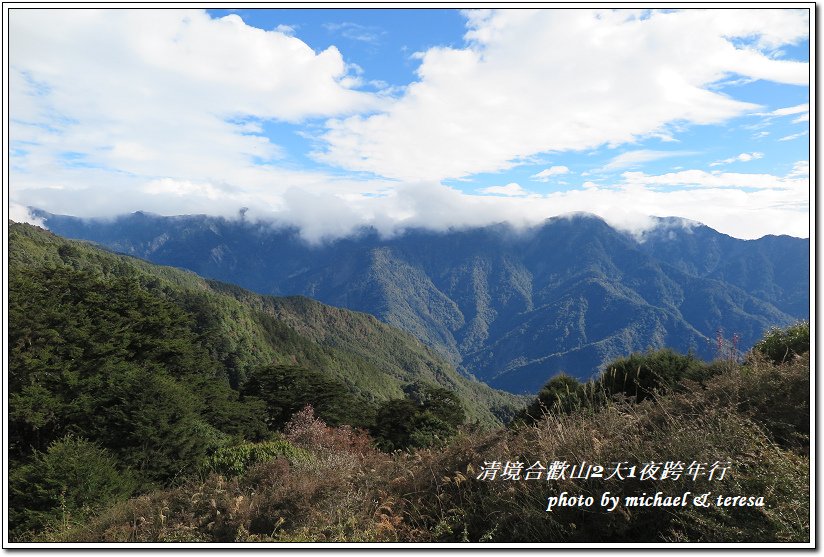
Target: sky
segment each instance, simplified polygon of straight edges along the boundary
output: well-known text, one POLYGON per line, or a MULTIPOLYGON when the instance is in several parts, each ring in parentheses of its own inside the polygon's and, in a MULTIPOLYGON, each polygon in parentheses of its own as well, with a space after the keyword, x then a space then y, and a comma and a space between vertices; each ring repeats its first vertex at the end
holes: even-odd
POLYGON ((8 11, 9 195, 11 219, 33 222, 29 208, 83 217, 108 217, 140 210, 166 215, 198 213, 235 217, 246 207, 246 217, 297 226, 310 242, 346 235, 365 225, 387 234, 421 226, 439 230, 506 222, 518 227, 532 226, 551 216, 581 211, 595 213, 614 226, 639 234, 653 224, 649 216, 675 216, 702 223, 741 239, 776 234, 810 237, 810 13, 808 9, 611 10, 574 8, 525 10, 367 9, 113 10, 12 8, 8 11))

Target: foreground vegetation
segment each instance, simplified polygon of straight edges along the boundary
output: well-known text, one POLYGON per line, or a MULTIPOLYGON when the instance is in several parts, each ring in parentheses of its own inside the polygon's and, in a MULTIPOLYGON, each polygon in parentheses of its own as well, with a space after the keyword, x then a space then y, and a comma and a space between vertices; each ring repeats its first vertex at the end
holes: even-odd
POLYGON ((585 383, 568 376, 554 377, 528 406, 506 427, 484 428, 479 400, 502 409, 512 400, 464 382, 404 336, 381 336, 369 318, 312 303, 259 297, 170 269, 158 268, 47 235, 30 227, 15 227, 10 258, 9 524, 12 541, 129 542, 281 542, 286 541, 475 542, 809 541, 810 327, 805 323, 768 333, 746 357, 728 353, 711 364, 666 349, 614 360, 598 378, 585 383), (526 468, 538 463, 601 464, 609 471, 619 462, 640 467, 651 462, 722 463, 729 468, 723 479, 686 473, 666 480, 639 477, 527 479, 526 468), (764 498, 764 507, 625 507, 608 512, 597 502, 604 492, 620 497, 660 493, 675 497, 685 493, 764 498), (559 506, 547 513, 547 498, 565 493, 595 500, 594 506, 559 506), (520 480, 485 474, 493 464, 523 463, 520 480), (358 334, 375 350, 368 357, 357 352, 358 334))
MULTIPOLYGON (((211 458, 200 473, 172 488, 153 491, 127 501, 111 504, 91 518, 76 520, 69 514, 34 538, 40 541, 185 542, 633 542, 657 541, 692 542, 809 542, 809 352, 783 363, 774 363, 759 353, 750 354, 745 363, 715 362, 716 373, 699 382, 685 380, 641 402, 621 396, 568 410, 550 410, 533 422, 485 433, 463 431, 439 448, 387 453, 377 449, 371 437, 348 426, 329 427, 307 407, 286 423, 279 441, 240 446, 211 458), (676 480, 607 479, 534 481, 480 480, 483 467, 494 461, 591 463, 673 461, 730 462, 723 481, 685 475, 676 480), (546 513, 547 498, 565 493, 598 499, 605 491, 620 497, 656 493, 677 497, 686 492, 730 496, 764 497, 764 507, 619 508, 611 513, 598 505, 586 508, 560 506, 546 513)), ((654 360, 660 352, 646 355, 654 360)))

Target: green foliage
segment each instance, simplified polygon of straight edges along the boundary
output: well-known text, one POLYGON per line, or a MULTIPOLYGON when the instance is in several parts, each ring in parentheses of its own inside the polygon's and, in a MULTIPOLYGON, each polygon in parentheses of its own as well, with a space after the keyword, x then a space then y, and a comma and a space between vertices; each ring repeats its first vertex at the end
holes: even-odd
POLYGON ((161 373, 146 373, 138 369, 123 371, 112 369, 107 378, 106 390, 102 393, 98 411, 89 416, 88 432, 118 455, 122 461, 140 473, 146 481, 163 483, 195 471, 204 456, 209 445, 206 433, 200 426, 199 398, 184 385, 161 373))
POLYGON ((237 476, 242 474, 253 465, 269 461, 279 457, 285 458, 292 463, 303 462, 308 462, 312 460, 312 455, 305 450, 295 446, 285 440, 274 440, 260 443, 245 443, 221 448, 207 457, 203 466, 206 471, 229 476, 237 476))
POLYGON ((632 397, 638 402, 653 397, 658 393, 668 391, 684 380, 696 380, 705 377, 706 364, 695 356, 679 354, 670 349, 662 349, 641 354, 636 353, 624 358, 620 358, 608 364, 594 384, 594 392, 610 397, 617 394, 632 397))
POLYGON ((243 397, 259 399, 265 405, 266 422, 273 431, 282 428, 291 416, 310 404, 322 419, 331 425, 348 424, 358 426, 366 425, 371 422, 373 410, 369 401, 358 398, 352 395, 344 383, 320 371, 297 366, 277 365, 261 366, 252 372, 242 390, 243 397))
POLYGON ((371 431, 378 446, 385 450, 391 450, 427 447, 442 445, 457 432, 457 428, 465 421, 466 415, 458 397, 453 393, 445 389, 429 385, 416 385, 408 386, 406 398, 387 401, 378 408, 374 426, 371 431))
MULTIPOLYGON (((229 433, 256 439, 266 435, 266 426, 259 417, 260 403, 241 401, 223 377, 222 364, 212 359, 198 338, 191 315, 153 289, 150 281, 135 275, 108 276, 64 266, 10 268, 11 357, 9 366, 11 457, 19 460, 33 450, 44 450, 52 441, 68 433, 80 433, 107 448, 147 482, 165 482, 195 469, 210 443, 202 434, 204 423, 229 433)), ((78 249, 64 252, 77 257, 78 249)))
POLYGON ((375 420, 375 425, 370 432, 375 439, 378 446, 387 451, 406 448, 412 446, 412 435, 416 429, 415 419, 423 413, 420 407, 409 399, 395 399, 383 403, 378 409, 375 420))
POLYGON ((270 433, 265 420, 265 404, 259 400, 248 398, 243 398, 238 391, 231 388, 226 383, 205 375, 194 375, 188 379, 188 384, 193 391, 197 393, 199 400, 199 412, 201 420, 220 431, 232 436, 254 441, 262 440, 269 437, 270 433))
POLYGON ((565 373, 561 373, 552 378, 541 390, 534 401, 518 416, 519 420, 528 420, 537 421, 548 413, 568 413, 586 404, 583 386, 577 379, 565 373))
POLYGON ((810 327, 809 322, 800 322, 785 328, 774 328, 767 332, 763 338, 755 344, 754 350, 762 354, 775 363, 782 363, 790 360, 809 351, 810 347, 810 327))
POLYGON ((453 427, 463 424, 467 417, 460 399, 455 393, 442 387, 427 384, 413 383, 404 388, 405 396, 453 427))
POLYGON ((11 537, 16 538, 29 531, 35 531, 47 528, 63 528, 89 517, 93 513, 119 500, 125 499, 134 491, 136 484, 130 471, 122 469, 115 458, 106 450, 87 440, 69 435, 51 443, 45 452, 36 451, 25 464, 11 469, 9 480, 9 525, 11 537))
POLYGON ((643 353, 634 353, 627 357, 617 359, 607 365, 605 370, 595 379, 582 383, 573 377, 564 373, 559 374, 546 383, 533 401, 512 421, 512 425, 536 422, 547 414, 568 414, 574 411, 587 409, 592 411, 603 406, 616 397, 629 397, 636 403, 682 387, 685 381, 703 382, 729 368, 730 362, 718 361, 707 364, 691 354, 681 355, 669 348, 643 353))
POLYGON ((456 432, 455 427, 432 412, 428 411, 424 411, 418 413, 413 417, 409 431, 408 439, 400 439, 393 443, 394 448, 419 448, 443 446, 456 432))

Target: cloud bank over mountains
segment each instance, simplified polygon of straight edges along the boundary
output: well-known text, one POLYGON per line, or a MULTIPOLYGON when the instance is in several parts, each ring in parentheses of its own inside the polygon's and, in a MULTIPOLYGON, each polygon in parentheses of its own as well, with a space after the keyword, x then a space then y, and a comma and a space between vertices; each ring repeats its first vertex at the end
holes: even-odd
POLYGON ((302 28, 283 25, 267 30, 248 25, 238 14, 219 17, 195 10, 25 10, 10 12, 11 200, 19 218, 24 205, 79 216, 102 216, 139 210, 168 214, 203 213, 230 216, 247 206, 250 216, 299 225, 310 239, 345 234, 364 224, 388 232, 410 226, 457 227, 507 221, 524 226, 564 212, 583 210, 597 213, 615 225, 635 229, 645 226, 645 215, 676 215, 700 221, 737 237, 752 238, 768 233, 809 234, 801 216, 809 212, 809 155, 802 147, 794 160, 752 173, 712 169, 720 165, 767 163, 772 155, 766 147, 710 154, 700 167, 660 170, 643 166, 652 162, 689 163, 699 151, 680 141, 694 126, 726 126, 739 118, 809 122, 809 102, 768 107, 736 94, 738 83, 760 80, 784 86, 809 87, 809 62, 786 58, 781 49, 809 39, 810 24, 807 10, 481 10, 465 12, 466 34, 451 46, 433 46, 412 55, 418 65, 413 82, 376 91, 364 84, 363 69, 336 45, 316 51, 300 38, 302 28), (583 171, 563 157, 596 152, 602 157, 583 171), (304 142, 300 152, 284 139, 283 129, 304 142))

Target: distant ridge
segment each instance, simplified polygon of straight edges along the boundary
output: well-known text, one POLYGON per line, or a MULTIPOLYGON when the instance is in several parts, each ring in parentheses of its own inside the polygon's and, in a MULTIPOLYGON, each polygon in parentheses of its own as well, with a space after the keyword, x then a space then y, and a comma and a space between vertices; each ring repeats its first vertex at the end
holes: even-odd
POLYGON ((543 225, 521 232, 504 225, 437 232, 417 229, 384 240, 373 229, 313 247, 301 240, 297 229, 277 229, 264 224, 198 215, 164 217, 141 212, 106 220, 86 220, 37 212, 51 231, 63 236, 94 241, 110 249, 163 264, 177 266, 265 294, 307 296, 332 305, 367 312, 420 338, 466 372, 496 387, 515 392, 536 392, 550 376, 562 370, 582 378, 591 376, 603 363, 627 353, 665 346, 712 358, 719 332, 730 340, 734 334, 740 349, 748 348, 769 328, 809 317, 809 239, 770 235, 757 240, 738 240, 695 222, 675 217, 657 218, 658 225, 638 238, 613 228, 595 214, 579 213, 550 218, 543 225))

